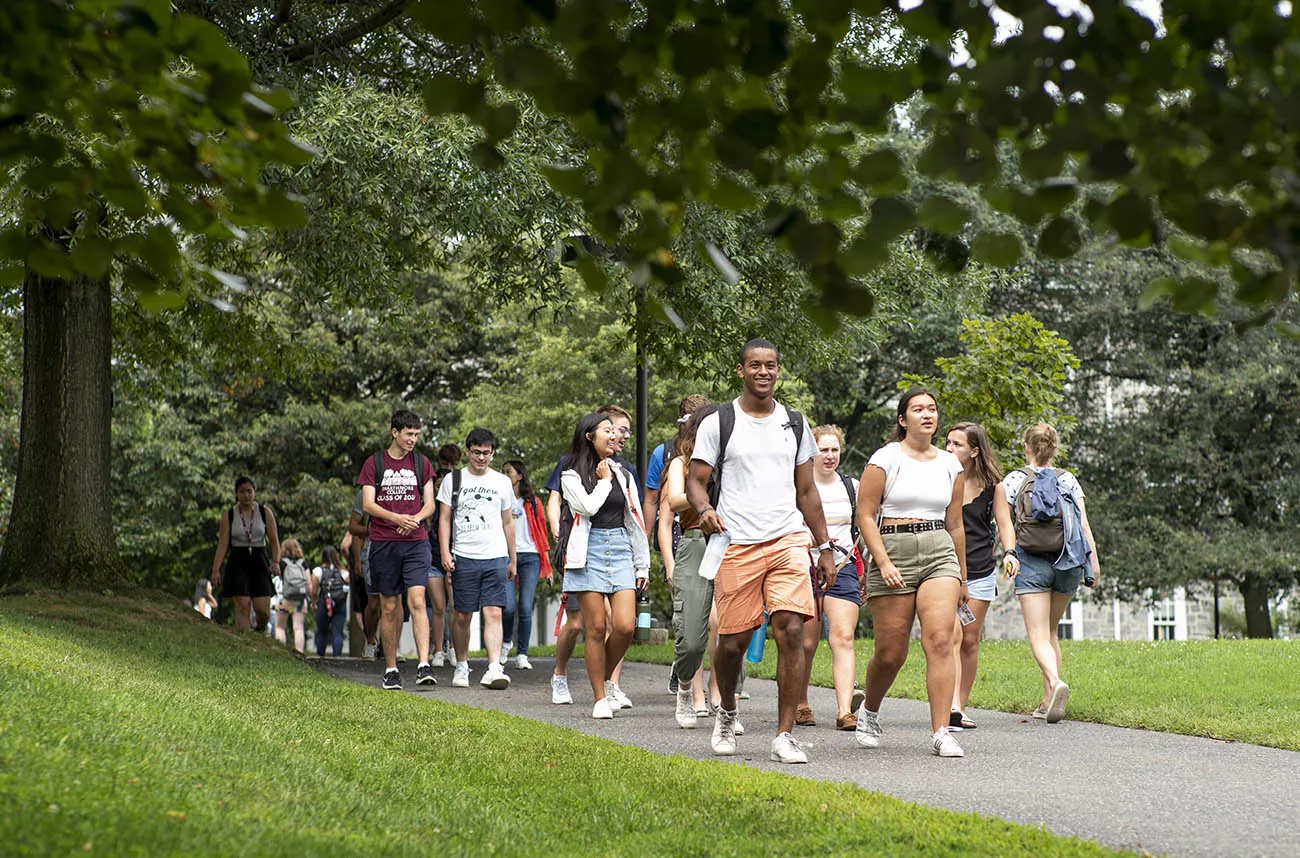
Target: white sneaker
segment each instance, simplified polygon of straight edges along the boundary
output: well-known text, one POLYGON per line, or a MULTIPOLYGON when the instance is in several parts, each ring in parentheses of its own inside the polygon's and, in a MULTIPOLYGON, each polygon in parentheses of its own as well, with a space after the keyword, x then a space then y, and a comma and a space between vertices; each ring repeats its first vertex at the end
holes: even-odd
POLYGON ((507 642, 502 644, 500 662, 505 663, 508 659, 508 655, 511 647, 510 643, 507 642))
POLYGON ((376 644, 370 643, 365 643, 363 650, 363 657, 367 659, 374 659, 376 652, 376 644))
POLYGON ((510 679, 506 674, 501 664, 494 662, 489 665, 480 682, 481 685, 487 688, 495 690, 502 690, 506 688, 510 685, 510 679))
POLYGON ((770 758, 773 761, 791 764, 808 763, 808 756, 791 733, 785 732, 779 734, 773 739, 771 747, 770 758))
POLYGON ((572 704, 573 700, 570 693, 567 682, 567 676, 555 675, 553 674, 551 678, 552 694, 552 703, 557 705, 564 704, 572 704))
POLYGON ((469 688, 470 670, 467 660, 456 664, 452 682, 452 687, 469 688))
POLYGON ((745 728, 739 717, 738 711, 737 713, 734 726, 734 732, 737 737, 745 735, 745 728))
POLYGON ((1058 723, 1064 716, 1069 696, 1069 687, 1065 682, 1058 679, 1052 690, 1045 720, 1049 723, 1058 723))
POLYGON ((727 756, 736 754, 736 743, 735 730, 736 716, 718 708, 715 712, 715 723, 711 739, 712 752, 716 755, 727 756))
POLYGON ((446 665, 446 657, 444 652, 438 651, 433 656, 431 660, 431 666, 435 668, 444 668, 446 665))
POLYGON ((942 727, 932 736, 932 752, 936 755, 943 757, 964 757, 964 751, 946 727, 942 727))
POLYGON ((690 687, 680 688, 676 695, 677 701, 675 715, 677 725, 683 729, 694 729, 697 724, 697 719, 693 705, 693 695, 690 687))
POLYGON ((592 714, 592 719, 612 719, 614 716, 614 712, 607 696, 596 701, 593 707, 592 714))
POLYGON ((604 686, 606 697, 610 698, 611 709, 615 711, 622 709, 629 709, 633 707, 633 704, 621 690, 617 684, 611 680, 606 680, 604 686))
POLYGON ((879 713, 868 711, 864 704, 857 712, 857 725, 855 731, 855 736, 858 746, 866 748, 875 748, 879 747, 883 732, 879 719, 879 713))
POLYGON ((531 663, 526 655, 521 654, 516 656, 515 663, 515 668, 519 670, 529 670, 533 669, 531 663))

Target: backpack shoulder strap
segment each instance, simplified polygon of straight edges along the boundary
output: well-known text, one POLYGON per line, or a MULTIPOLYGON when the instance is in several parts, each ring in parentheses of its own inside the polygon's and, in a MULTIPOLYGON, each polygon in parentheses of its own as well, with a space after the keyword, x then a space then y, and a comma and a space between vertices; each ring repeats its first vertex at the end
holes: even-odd
POLYGON ((856 501, 856 494, 853 488, 852 478, 843 474, 839 475, 848 496, 851 510, 851 532, 855 546, 859 538, 859 531, 856 519, 857 504, 856 501))
POLYGON ((733 400, 718 410, 719 434, 717 459, 715 470, 720 478, 724 462, 727 446, 735 426, 735 405, 733 400))
POLYGON ((258 509, 261 520, 264 527, 265 528, 267 522, 267 518, 266 507, 262 504, 258 502, 258 509))
POLYGON ((422 502, 424 481, 426 457, 417 451, 413 453, 413 466, 417 480, 416 487, 416 493, 422 502))
POLYGON ((458 468, 453 470, 451 474, 452 486, 450 508, 449 550, 454 549, 456 534, 455 518, 458 506, 458 503, 462 480, 462 470, 458 468))
POLYGON ((378 495, 383 483, 385 468, 384 452, 382 450, 377 452, 373 455, 375 487, 376 495, 378 495))
POLYGON ((806 422, 802 413, 792 408, 786 407, 789 425, 795 435, 796 443, 796 456, 798 446, 802 441, 806 426, 806 422))

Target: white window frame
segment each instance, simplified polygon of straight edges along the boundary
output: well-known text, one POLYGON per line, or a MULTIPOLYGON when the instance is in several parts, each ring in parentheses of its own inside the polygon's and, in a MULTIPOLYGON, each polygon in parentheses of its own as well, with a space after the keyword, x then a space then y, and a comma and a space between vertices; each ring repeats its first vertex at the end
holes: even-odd
POLYGON ((1058 625, 1057 630, 1058 639, 1082 640, 1084 632, 1083 613, 1080 601, 1076 598, 1070 602, 1058 625), (1070 632, 1069 638, 1062 637, 1060 633, 1062 626, 1068 628, 1070 632))
MULTIPOLYGON (((1185 588, 1179 587, 1174 589, 1172 594, 1160 602, 1170 604, 1173 614, 1172 619, 1168 619, 1166 615, 1162 614, 1158 623, 1156 612, 1152 606, 1147 609, 1147 633, 1146 640, 1151 641, 1162 640, 1184 641, 1188 640, 1186 593, 1185 588), (1156 626, 1167 627, 1172 627, 1173 638, 1156 638, 1156 626)), ((1150 590, 1147 597, 1150 598, 1150 590)))

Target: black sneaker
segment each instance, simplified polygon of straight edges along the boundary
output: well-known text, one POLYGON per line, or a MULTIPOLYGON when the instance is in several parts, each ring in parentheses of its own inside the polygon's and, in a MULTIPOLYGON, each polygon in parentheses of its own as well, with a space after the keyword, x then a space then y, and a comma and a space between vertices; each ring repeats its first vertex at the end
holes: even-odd
POLYGON ((400 673, 395 669, 385 671, 382 686, 383 690, 402 690, 402 682, 400 673))
POLYGON ((668 683, 668 690, 670 695, 677 695, 679 688, 679 682, 678 678, 675 674, 675 672, 670 671, 670 677, 668 683))
POLYGON ((417 685, 436 685, 437 683, 431 666, 427 664, 417 666, 416 675, 416 681, 417 685))
POLYGON ((954 732, 963 730, 962 719, 962 713, 957 710, 951 710, 950 715, 949 730, 954 732))

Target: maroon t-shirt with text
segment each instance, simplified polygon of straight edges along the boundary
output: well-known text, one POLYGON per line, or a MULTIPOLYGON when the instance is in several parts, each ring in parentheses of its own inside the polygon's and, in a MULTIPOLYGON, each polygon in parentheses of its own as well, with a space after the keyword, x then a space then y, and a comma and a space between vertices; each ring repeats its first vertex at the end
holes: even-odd
MULTIPOLYGON (((394 459, 384 450, 383 457, 385 471, 382 482, 382 487, 377 490, 375 498, 377 505, 388 511, 405 515, 418 515, 423 507, 423 487, 416 487, 417 478, 414 468, 413 453, 399 459, 394 459)), ((428 539, 428 533, 423 521, 419 528, 406 534, 400 534, 393 522, 373 516, 370 522, 370 539, 378 541, 419 541, 428 539)), ((377 486, 374 456, 368 456, 365 461, 356 482, 358 486, 377 486)), ((423 462, 425 484, 432 483, 434 476, 434 469, 426 456, 423 462)))

